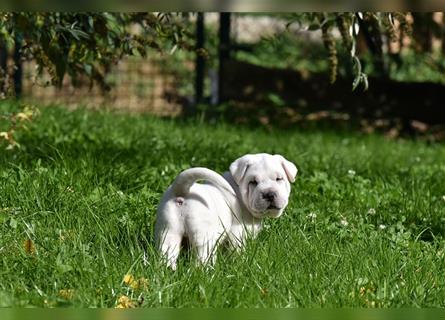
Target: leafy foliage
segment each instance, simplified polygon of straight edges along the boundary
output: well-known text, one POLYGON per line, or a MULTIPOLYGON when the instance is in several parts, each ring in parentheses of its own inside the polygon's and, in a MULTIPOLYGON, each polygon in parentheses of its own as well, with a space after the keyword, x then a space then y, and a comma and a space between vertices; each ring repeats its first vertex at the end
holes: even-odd
POLYGON ((97 83, 104 89, 109 89, 104 78, 110 67, 126 56, 146 56, 150 49, 161 51, 166 48, 174 49, 178 47, 186 47, 186 39, 188 35, 182 22, 187 19, 187 15, 164 13, 157 14, 151 13, 74 13, 49 12, 40 13, 22 12, 18 13, 0 13, 0 40, 6 43, 7 47, 20 46, 22 59, 34 59, 37 64, 37 75, 41 75, 45 71, 49 73, 52 85, 61 85, 65 74, 69 75, 75 85, 79 83, 80 78, 85 77, 93 83, 97 83))
POLYGON ((21 146, 17 141, 15 136, 17 131, 24 130, 28 128, 27 126, 35 117, 39 115, 39 112, 37 108, 31 105, 21 105, 13 110, 8 110, 0 112, 0 148, 4 144, 6 144, 6 149, 10 150, 21 146))
POLYGON ((337 77, 338 61, 338 53, 336 47, 336 39, 334 35, 335 28, 340 35, 341 43, 344 50, 350 57, 352 70, 354 78, 353 85, 353 89, 357 88, 361 83, 365 89, 368 87, 367 77, 363 70, 360 60, 357 55, 357 40, 360 31, 363 34, 380 72, 384 75, 385 71, 383 52, 383 35, 388 36, 391 41, 396 41, 405 36, 407 36, 411 34, 410 26, 407 21, 407 14, 396 12, 390 12, 380 13, 370 12, 356 13, 350 12, 336 13, 319 12, 315 13, 299 13, 288 16, 289 21, 288 26, 297 23, 308 26, 308 30, 316 31, 321 30, 324 45, 328 52, 328 56, 330 79, 331 83, 335 82, 337 77))
MULTIPOLYGON (((164 13, 78 13, 46 12, 42 13, 28 12, 0 13, 0 55, 2 48, 7 51, 14 48, 20 53, 21 59, 36 61, 36 79, 44 73, 49 75, 50 81, 42 85, 50 85, 61 86, 65 76, 69 75, 74 86, 89 81, 91 86, 96 83, 104 91, 109 89, 109 84, 105 81, 105 77, 113 65, 117 64, 121 59, 127 56, 140 56, 145 57, 151 51, 161 53, 167 50, 174 51, 177 47, 188 48, 187 41, 189 35, 185 28, 187 19, 187 15, 164 13)), ((25 122, 18 116, 22 114, 29 114, 35 112, 29 107, 25 107, 21 112, 1 115, 3 122, 9 122, 5 131, 0 131, 0 140, 7 141, 7 149, 19 146, 14 136, 17 130, 22 129, 25 122)), ((0 66, 0 95, 5 96, 13 96, 14 92, 8 84, 11 80, 8 76, 8 72, 0 66)), ((31 120, 31 114, 25 120, 31 120)))
MULTIPOLYGON (((0 13, 0 42, 6 43, 9 48, 20 46, 22 59, 33 58, 37 64, 37 76, 46 71, 50 74, 51 80, 49 84, 60 85, 67 73, 76 85, 86 78, 92 83, 97 83, 104 89, 109 89, 104 77, 113 64, 117 63, 122 57, 130 55, 146 56, 151 48, 158 51, 166 50, 173 52, 179 47, 191 49, 190 34, 191 26, 188 19, 189 14, 155 13, 62 13, 58 12, 40 13, 17 13, 0 13)), ((288 19, 288 26, 298 22, 303 27, 315 31, 321 30, 323 43, 327 51, 327 59, 331 83, 338 77, 339 55, 346 54, 350 60, 348 66, 354 78, 353 89, 361 85, 366 89, 368 85, 367 77, 358 54, 358 41, 361 36, 372 54, 374 69, 381 77, 389 74, 388 59, 394 59, 394 55, 387 50, 388 42, 401 42, 406 36, 415 41, 414 47, 426 51, 431 45, 431 36, 442 37, 443 27, 432 19, 432 14, 389 12, 342 12, 336 13, 318 12, 316 13, 299 13, 279 15, 288 19)), ((0 69, 0 85, 5 75, 0 69)))

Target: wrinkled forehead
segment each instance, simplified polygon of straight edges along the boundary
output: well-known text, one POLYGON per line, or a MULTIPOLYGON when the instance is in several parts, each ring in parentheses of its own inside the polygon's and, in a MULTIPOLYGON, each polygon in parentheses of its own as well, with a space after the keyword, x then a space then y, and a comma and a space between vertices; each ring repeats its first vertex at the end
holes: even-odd
POLYGON ((246 177, 255 177, 263 179, 269 178, 274 179, 284 174, 284 170, 279 161, 272 157, 261 157, 257 159, 250 164, 246 173, 246 177))

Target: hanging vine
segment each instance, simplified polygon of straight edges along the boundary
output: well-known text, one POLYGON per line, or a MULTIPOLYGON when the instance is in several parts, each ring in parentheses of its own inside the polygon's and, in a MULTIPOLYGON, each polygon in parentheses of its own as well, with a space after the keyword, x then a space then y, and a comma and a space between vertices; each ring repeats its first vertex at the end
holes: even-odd
POLYGON ((399 41, 405 37, 410 37, 412 28, 407 18, 410 13, 392 12, 384 12, 380 13, 370 12, 339 12, 335 13, 327 12, 319 13, 304 13, 292 14, 288 16, 288 26, 297 23, 301 26, 306 26, 309 31, 321 31, 323 43, 327 53, 327 59, 329 66, 329 78, 331 83, 335 82, 338 76, 339 52, 338 48, 341 47, 345 53, 349 56, 351 63, 351 69, 354 79, 353 78, 352 89, 354 90, 360 86, 365 90, 368 88, 368 78, 363 69, 361 61, 358 56, 357 49, 357 43, 359 36, 363 36, 366 43, 372 55, 376 68, 384 77, 388 71, 386 67, 383 37, 387 34, 392 42, 399 41), (340 37, 335 37, 335 31, 338 31, 340 37))

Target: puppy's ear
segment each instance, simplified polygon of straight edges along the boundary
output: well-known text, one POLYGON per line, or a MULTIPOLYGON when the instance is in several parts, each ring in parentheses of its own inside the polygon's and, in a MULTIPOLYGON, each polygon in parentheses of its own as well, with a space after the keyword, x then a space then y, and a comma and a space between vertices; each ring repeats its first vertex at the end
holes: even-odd
POLYGON ((288 179, 288 181, 292 183, 295 182, 295 178, 297 174, 298 170, 294 164, 283 157, 284 156, 279 155, 275 155, 279 160, 281 164, 282 165, 288 179))
POLYGON ((233 178, 237 185, 239 185, 245 174, 250 164, 250 155, 246 155, 240 158, 239 158, 233 162, 230 166, 229 170, 233 178))

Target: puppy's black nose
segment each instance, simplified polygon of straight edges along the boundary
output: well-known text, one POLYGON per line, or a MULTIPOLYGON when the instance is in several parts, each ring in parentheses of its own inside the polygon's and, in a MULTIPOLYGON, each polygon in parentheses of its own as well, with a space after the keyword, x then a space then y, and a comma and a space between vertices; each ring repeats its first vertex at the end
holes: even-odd
POLYGON ((263 199, 264 199, 270 202, 273 202, 276 196, 276 193, 274 192, 266 192, 262 194, 263 199))

